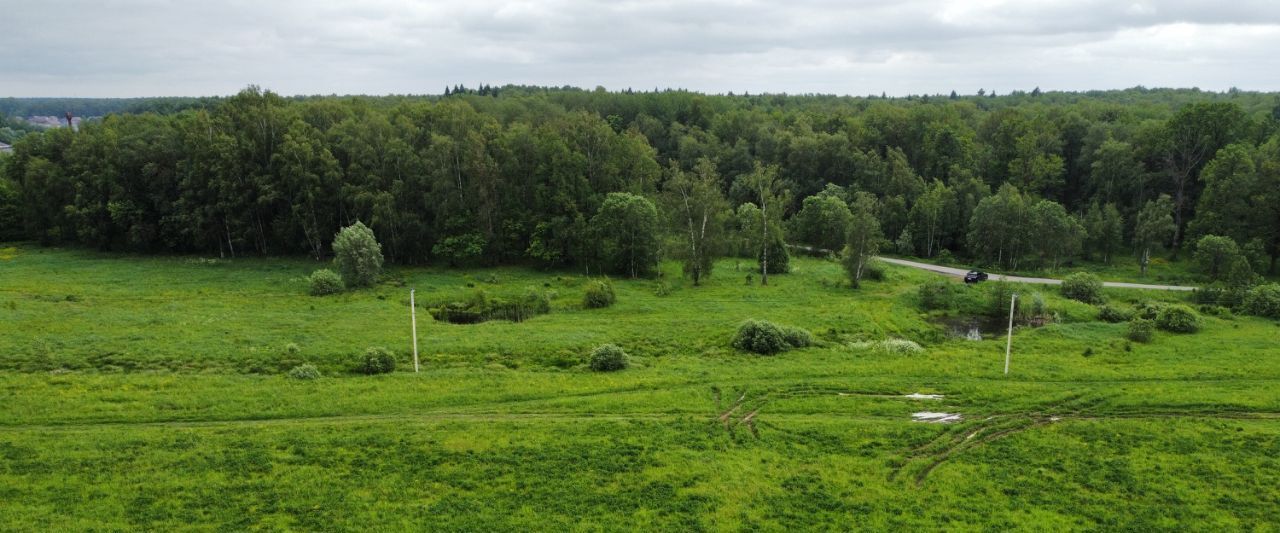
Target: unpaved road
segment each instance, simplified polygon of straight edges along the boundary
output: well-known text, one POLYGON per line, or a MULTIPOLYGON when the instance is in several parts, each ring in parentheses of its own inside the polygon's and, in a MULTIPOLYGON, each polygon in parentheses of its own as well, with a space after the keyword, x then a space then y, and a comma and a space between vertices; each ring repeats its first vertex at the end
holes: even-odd
MULTIPOLYGON (((920 269, 951 276, 962 277, 970 270, 936 265, 885 257, 877 257, 878 259, 888 263, 920 269)), ((1195 287, 1184 286, 1143 284, 1120 282, 1103 282, 1104 287, 1157 290, 1184 291, 1193 291, 1195 287)), ((1057 279, 1009 276, 991 273, 990 279, 1010 282, 1057 285, 1063 282, 1057 279)))

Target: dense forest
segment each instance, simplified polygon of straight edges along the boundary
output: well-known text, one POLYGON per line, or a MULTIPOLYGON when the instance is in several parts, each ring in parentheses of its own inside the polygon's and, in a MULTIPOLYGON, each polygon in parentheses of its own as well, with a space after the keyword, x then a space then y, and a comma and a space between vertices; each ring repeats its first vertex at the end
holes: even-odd
MULTIPOLYGON (((925 257, 946 255, 1009 268, 1059 266, 1082 258, 1104 262, 1128 253, 1148 261, 1152 254, 1189 252, 1202 241, 1223 253, 1221 280, 1275 271, 1280 251, 1280 97, 1265 93, 1135 89, 1089 93, 1025 92, 885 98, 814 95, 708 95, 676 90, 615 92, 514 86, 451 87, 441 96, 285 97, 253 87, 227 98, 82 101, 74 112, 106 115, 75 130, 61 128, 23 135, 0 161, 0 240, 24 239, 135 252, 328 255, 337 229, 360 220, 374 230, 390 262, 460 264, 534 263, 640 275, 660 256, 682 258, 694 279, 710 274, 710 259, 727 253, 753 256, 785 266, 786 242, 818 249, 884 249, 925 257)), ((71 104, 55 99, 2 99, 0 112, 61 114, 71 104)))

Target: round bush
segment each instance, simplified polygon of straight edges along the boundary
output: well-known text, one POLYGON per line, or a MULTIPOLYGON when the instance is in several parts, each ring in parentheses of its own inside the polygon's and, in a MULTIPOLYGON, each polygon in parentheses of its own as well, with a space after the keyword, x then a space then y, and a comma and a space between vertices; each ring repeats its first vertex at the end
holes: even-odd
POLYGON ((765 355, 775 354, 788 348, 789 344, 786 336, 781 328, 771 322, 760 320, 747 320, 741 324, 733 340, 732 347, 743 350, 765 355))
POLYGON ((361 371, 366 374, 373 375, 394 372, 396 365, 396 361, 392 352, 384 348, 378 347, 370 347, 364 352, 361 362, 361 371))
POLYGON ((1243 309, 1245 313, 1258 316, 1276 319, 1280 319, 1280 284, 1272 284, 1260 285, 1251 289, 1244 298, 1243 309))
POLYGON ((811 346, 816 342, 809 331, 800 328, 785 326, 781 326, 783 337, 787 345, 793 348, 801 348, 811 346))
POLYGON ((586 308, 603 308, 608 307, 614 304, 617 299, 611 284, 608 280, 593 280, 587 284, 583 300, 583 306, 586 308))
POLYGON ((1061 286, 1061 292, 1064 297, 1091 304, 1101 303, 1103 299, 1102 294, 1102 281, 1096 276, 1090 273, 1080 272, 1065 277, 1061 286))
POLYGON ((1111 323, 1117 323, 1129 321, 1133 317, 1133 313, 1120 308, 1104 305, 1099 308, 1098 318, 1103 321, 1111 323))
POLYGON ((314 296, 321 296, 334 294, 342 292, 345 288, 341 277, 336 273, 328 269, 319 269, 312 273, 308 279, 310 294, 314 296))
POLYGON ((289 378, 300 380, 311 380, 318 379, 321 375, 318 369, 312 364, 307 363, 293 367, 287 374, 289 378))
POLYGON ((1169 305, 1160 310, 1157 315, 1155 321, 1156 326, 1161 330, 1179 333, 1194 333, 1200 328, 1200 319, 1196 312, 1184 305, 1169 305))
POLYGON ((1136 342, 1145 343, 1149 342, 1153 339, 1155 327, 1155 322, 1151 320, 1139 318, 1135 318, 1129 322, 1126 335, 1129 340, 1136 342))
POLYGON ((590 366, 592 370, 600 372, 608 372, 621 370, 625 369, 628 365, 627 355, 623 349, 613 344, 604 344, 594 349, 590 356, 590 366))

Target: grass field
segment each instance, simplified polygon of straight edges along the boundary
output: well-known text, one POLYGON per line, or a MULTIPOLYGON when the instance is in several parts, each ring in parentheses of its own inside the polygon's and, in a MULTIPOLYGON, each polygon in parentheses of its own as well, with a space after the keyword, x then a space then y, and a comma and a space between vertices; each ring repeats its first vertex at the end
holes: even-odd
MULTIPOLYGON (((1128 343, 1124 324, 1098 323, 1093 307, 1043 293, 1059 322, 1015 332, 1012 373, 1003 376, 1004 339, 954 340, 917 308, 916 287, 931 274, 890 267, 887 279, 850 291, 837 264, 797 257, 793 274, 771 277, 769 287, 745 284, 747 264, 722 260, 708 286, 692 287, 668 264, 662 280, 614 281, 619 303, 605 310, 581 309, 583 274, 515 268, 479 269, 396 268, 375 288, 332 297, 309 297, 303 277, 319 265, 305 260, 127 256, 0 244, 0 528, 14 531, 113 530, 763 530, 1113 529, 1274 530, 1280 527, 1280 324, 1255 318, 1206 316, 1203 331, 1190 335, 1159 334, 1152 344, 1128 343), (441 324, 418 309, 422 373, 411 373, 408 291, 412 286, 423 306, 460 299, 479 288, 497 295, 553 291, 552 312, 521 323, 441 324), (763 358, 728 347, 736 325, 749 317, 808 328, 822 345, 763 358), (585 365, 588 351, 610 341, 632 354, 632 367, 619 373, 592 373, 585 365), (382 376, 355 375, 353 358, 371 345, 396 352, 400 371, 382 376), (925 352, 900 356, 857 343, 890 338, 914 339, 925 352), (914 411, 960 413, 964 421, 950 425, 912 422, 914 411), (325 376, 315 381, 290 380, 283 372, 302 362, 316 363, 325 376), (906 399, 908 393, 942 394, 939 400, 906 399)), ((1181 297, 1177 294, 1110 291, 1111 304, 1181 297)))

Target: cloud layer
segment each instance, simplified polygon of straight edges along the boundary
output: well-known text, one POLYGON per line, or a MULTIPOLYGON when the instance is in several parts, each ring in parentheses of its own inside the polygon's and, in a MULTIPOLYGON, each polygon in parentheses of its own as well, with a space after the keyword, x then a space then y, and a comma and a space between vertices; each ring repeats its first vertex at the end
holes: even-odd
POLYGON ((1041 88, 1071 90, 1121 88, 1135 85, 1280 90, 1280 2, 1256 0, 1226 2, 1133 0, 949 1, 792 0, 787 2, 627 0, 465 1, 368 0, 357 2, 281 0, 153 0, 43 1, 0 0, 0 96, 120 96, 229 94, 252 82, 285 94, 438 93, 448 84, 525 84, 625 88, 680 87, 704 91, 888 94, 1041 88))

